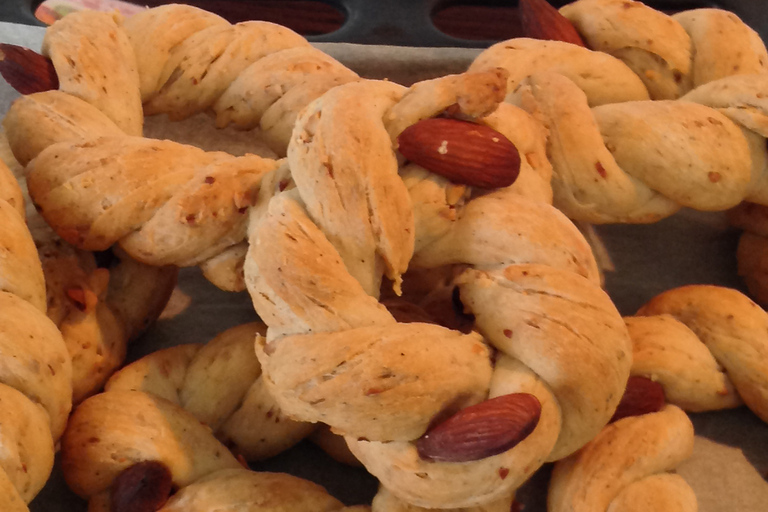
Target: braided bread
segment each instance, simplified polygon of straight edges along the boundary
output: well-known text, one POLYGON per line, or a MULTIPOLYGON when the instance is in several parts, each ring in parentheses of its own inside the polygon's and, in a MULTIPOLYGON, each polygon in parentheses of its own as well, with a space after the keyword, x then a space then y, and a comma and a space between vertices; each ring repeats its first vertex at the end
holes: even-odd
POLYGON ((48 29, 42 50, 50 56, 59 78, 60 90, 29 95, 13 104, 4 122, 14 154, 28 168, 30 191, 43 216, 63 239, 81 248, 103 250, 130 234, 121 243, 131 256, 150 265, 204 265, 208 277, 225 289, 243 289, 241 270, 245 236, 243 211, 254 199, 262 175, 277 165, 250 155, 238 159, 219 153, 206 153, 188 146, 130 137, 141 135, 142 101, 147 114, 165 113, 179 120, 212 107, 217 113, 217 125, 250 128, 260 123, 263 137, 278 153, 284 153, 298 110, 336 84, 357 80, 357 75, 309 45, 304 39, 286 28, 264 22, 247 22, 233 26, 217 16, 189 6, 170 5, 144 11, 124 22, 107 14, 84 11, 67 17, 48 29), (63 150, 75 160, 89 160, 99 167, 97 173, 83 169, 68 171, 69 179, 45 177, 47 162, 61 158, 63 150), (79 190, 88 197, 99 197, 98 202, 73 208, 71 199, 60 195, 79 190), (172 172, 156 177, 155 169, 171 165, 172 172), (93 186, 102 188, 98 194, 92 194, 93 186), (125 159, 105 155, 124 154, 125 159), (141 232, 131 233, 144 223, 141 232))
MULTIPOLYGON (((608 427, 576 454, 556 463, 550 486, 548 508, 551 512, 570 510, 621 511, 626 510, 697 510, 696 498, 692 490, 680 476, 667 473, 692 454, 693 448, 693 426, 681 410, 697 412, 736 407, 742 404, 742 397, 756 415, 765 421, 765 391, 768 387, 768 345, 763 338, 768 314, 739 292, 728 288, 704 285, 693 285, 669 290, 653 298, 639 310, 637 316, 625 318, 633 344, 632 378, 645 377, 663 389, 663 397, 670 403, 657 412, 620 419, 608 427)), ((631 414, 632 409, 651 399, 647 396, 634 396, 628 391, 619 409, 631 414)), ((649 395, 650 385, 645 385, 645 395, 649 395)))
MULTIPOLYGON (((111 390, 89 398, 74 410, 62 442, 62 468, 68 484, 79 496, 89 499, 89 511, 152 510, 167 512, 181 510, 208 510, 238 506, 251 507, 259 506, 266 510, 345 510, 342 504, 330 496, 319 486, 290 475, 252 472, 244 469, 228 449, 213 437, 208 427, 178 405, 157 396, 138 391, 111 390), (134 478, 145 479, 145 485, 135 488, 129 484, 134 478), (179 490, 165 504, 171 484, 179 490), (143 499, 152 500, 152 507, 139 508, 143 499)), ((347 510, 365 510, 365 508, 351 508, 347 510)))
POLYGON ((55 444, 63 432, 72 402, 72 365, 63 340, 55 325, 45 315, 46 305, 45 284, 37 252, 23 219, 23 203, 18 185, 7 167, 0 160, 0 242, 0 387, 0 466, 0 509, 11 512, 28 512, 27 505, 44 485, 52 469, 55 444))
POLYGON ((683 411, 671 404, 658 412, 624 418, 608 426, 594 439, 578 452, 555 464, 548 495, 548 511, 553 512, 575 511, 624 512, 646 510, 694 512, 698 509, 695 495, 683 478, 669 472, 690 456, 693 450, 694 433, 692 424, 683 411))
MULTIPOLYGON (((373 441, 399 440, 395 443, 358 442, 353 450, 394 493, 412 502, 442 507, 504 499, 547 458, 557 458, 575 450, 596 433, 612 414, 629 369, 627 333, 614 307, 597 285, 597 267, 587 245, 576 229, 550 207, 549 168, 543 155, 542 130, 525 114, 508 106, 493 111, 503 92, 503 76, 490 72, 422 83, 406 91, 394 84, 371 82, 347 84, 334 89, 305 111, 305 120, 288 155, 297 190, 271 202, 263 223, 257 223, 264 209, 251 211, 255 232, 263 232, 283 206, 299 217, 299 223, 324 245, 323 258, 330 266, 308 284, 330 271, 337 283, 323 283, 337 293, 334 300, 355 304, 346 326, 358 328, 328 337, 343 345, 344 335, 392 336, 393 347, 428 333, 425 343, 434 345, 440 338, 444 364, 458 370, 453 361, 467 361, 462 377, 440 378, 414 394, 411 407, 391 417, 393 425, 359 434, 373 441), (442 484, 407 489, 422 470, 405 472, 405 487, 374 467, 401 452, 416 453, 410 441, 422 435, 435 415, 486 399, 493 374, 504 375, 495 394, 529 391, 537 395, 544 406, 542 424, 521 447, 472 463, 472 472, 463 464, 421 462, 442 484), (523 173, 519 185, 472 198, 472 192, 411 166, 407 171, 416 201, 399 177, 391 140, 410 125, 443 112, 456 103, 459 114, 492 126, 523 148, 523 173), (473 310, 494 309, 480 303, 514 301, 515 296, 553 297, 529 305, 540 313, 524 313, 492 336, 503 349, 549 377, 545 385, 529 369, 510 360, 511 370, 492 372, 488 349, 477 335, 466 336, 430 325, 400 326, 370 297, 378 295, 383 270, 397 287, 418 241, 415 263, 426 268, 467 263, 475 267, 462 274, 460 284, 473 310), (562 336, 591 342, 567 344, 580 355, 562 353, 561 364, 538 364, 516 341, 546 329, 557 330, 585 318, 593 319, 572 332, 565 328, 562 336), (606 382, 578 395, 572 392, 591 371, 584 369, 562 376, 556 368, 575 358, 608 376, 606 382), (301 212, 303 205, 330 237, 335 249, 301 212), (473 478, 457 486, 456 477, 446 477, 458 467, 473 478), (533 128, 523 136, 515 132, 516 121, 533 128), (542 204, 519 198, 518 192, 544 200, 542 204), (565 303, 565 314, 548 312, 565 303), (421 218, 414 226, 412 202, 421 218), (508 283, 515 282, 523 287, 516 294, 508 283), (382 459, 375 450, 393 451, 382 459), (514 342, 505 333, 515 329, 514 342), (570 307, 581 313, 568 315, 570 307), (429 207, 431 197, 440 199, 429 207)), ((143 262, 170 263, 170 253, 153 246, 165 225, 182 225, 183 234, 161 236, 187 251, 188 245, 205 247, 202 255, 185 252, 173 263, 194 264, 234 245, 244 226, 240 209, 252 203, 262 176, 278 167, 251 156, 239 158, 203 152, 164 141, 156 142, 122 136, 85 140, 74 137, 43 149, 29 164, 29 187, 44 216, 66 240, 91 249, 108 246, 120 238, 143 262), (218 167, 244 170, 223 195, 218 167), (154 179, 150 165, 171 160, 182 169, 154 179), (158 204, 174 194, 169 184, 184 182, 193 200, 180 193, 165 206, 158 204), (192 238, 189 233, 206 230, 210 224, 218 242, 192 238), (76 201, 95 199, 98 203, 73 210, 76 201), (163 220, 148 221, 157 206, 163 220), (142 197, 150 188, 160 192, 155 198, 142 197), (130 222, 119 226, 111 221, 125 218, 130 222), (104 172, 112 163, 116 173, 104 172)), ((258 312, 270 323, 272 335, 283 349, 307 331, 330 331, 311 322, 279 318, 300 304, 320 321, 335 323, 325 310, 299 294, 287 298, 251 286, 258 312)), ((350 418, 302 416, 277 393, 281 408, 302 419, 325 420, 347 435, 374 425, 369 404, 350 418)), ((257 243, 271 247, 264 256, 278 269, 253 269, 249 281, 280 273, 282 262, 296 258, 285 253, 285 236, 273 244, 260 235, 257 243)), ((276 371, 303 372, 301 364, 283 368, 279 362, 282 351, 263 361, 267 383, 276 371)), ((482 329, 493 331, 501 320, 491 313, 478 317, 482 329)), ((433 369, 438 361, 419 359, 403 375, 420 375, 419 363, 433 369)), ((372 393, 371 404, 398 394, 372 393)), ((271 194, 285 187, 278 181, 271 194)), ((378 389, 373 381, 364 390, 378 389)), ((563 348, 541 348, 556 353, 563 348)))
POLYGON ((265 389, 260 375, 261 371, 253 349, 253 341, 256 333, 264 334, 267 328, 261 324, 245 324, 227 330, 206 344, 186 344, 154 352, 123 368, 112 376, 105 387, 105 391, 136 390, 159 396, 180 406, 210 427, 217 438, 234 452, 250 460, 264 459, 283 451, 307 436, 314 429, 312 425, 294 422, 283 415, 265 389))
MULTIPOLYGON (((546 203, 527 200, 518 195, 518 185, 481 194, 467 190, 466 199, 449 202, 451 183, 411 164, 399 178, 391 143, 408 125, 444 111, 460 99, 472 75, 423 82, 406 91, 391 83, 361 82, 338 86, 310 105, 300 116, 287 154, 297 188, 277 195, 251 224, 250 248, 245 268, 246 281, 257 312, 270 328, 257 348, 265 382, 286 414, 307 421, 323 421, 345 436, 350 449, 396 498, 420 507, 467 507, 505 499, 543 462, 570 454, 600 430, 614 410, 629 367, 626 333, 611 303, 597 285, 597 267, 587 245, 576 229, 546 203), (436 418, 487 398, 521 392, 535 394, 542 406, 539 424, 530 436, 516 447, 469 463, 429 462, 420 457, 415 442, 436 418), (493 365, 481 338, 422 323, 399 324, 375 299, 383 271, 397 287, 408 260, 413 267, 470 266, 456 278, 464 305, 475 315, 477 328, 500 352, 493 365), (596 370, 607 377, 598 387, 585 377, 596 370)), ((537 154, 524 129, 503 131, 506 115, 541 134, 532 119, 519 110, 503 105, 492 114, 461 112, 476 122, 492 124, 526 153, 537 154)), ((525 160, 520 185, 537 183, 537 171, 525 160)), ((469 89, 478 103, 500 86, 469 89)))
POLYGON ((654 222, 675 213, 681 206, 708 211, 729 209, 743 200, 765 201, 765 133, 759 120, 764 114, 763 98, 768 82, 768 53, 756 33, 730 13, 713 9, 688 10, 670 17, 638 2, 619 0, 580 0, 560 10, 571 21, 594 52, 568 43, 521 39, 498 43, 481 54, 470 69, 477 70, 500 66, 511 70, 512 92, 507 99, 534 114, 549 128, 548 153, 554 168, 554 203, 572 218, 595 223, 629 222, 638 223, 654 222), (641 87, 628 86, 633 75, 641 87), (653 102, 643 98, 646 85, 653 102))
MULTIPOLYGON (((152 267, 138 263, 119 249, 100 255, 101 263, 94 254, 74 248, 57 237, 34 209, 28 207, 26 213, 27 223, 38 250, 46 283, 47 314, 60 330, 72 360, 73 386, 73 402, 78 403, 101 388, 107 379, 124 360, 128 343, 139 336, 158 316, 167 302, 175 284, 177 271, 168 267, 152 267)), ((24 186, 23 170, 10 153, 5 137, 0 137, 0 160, 6 161, 24 186)), ((14 188, 23 191, 14 183, 14 188)))
POLYGON ((714 286, 694 285, 667 291, 654 298, 638 311, 638 316, 627 319, 630 334, 633 338, 635 362, 631 373, 649 377, 661 383, 670 402, 692 412, 721 409, 738 406, 743 401, 762 420, 768 422, 768 344, 763 336, 768 324, 768 314, 745 296, 736 290, 714 286))

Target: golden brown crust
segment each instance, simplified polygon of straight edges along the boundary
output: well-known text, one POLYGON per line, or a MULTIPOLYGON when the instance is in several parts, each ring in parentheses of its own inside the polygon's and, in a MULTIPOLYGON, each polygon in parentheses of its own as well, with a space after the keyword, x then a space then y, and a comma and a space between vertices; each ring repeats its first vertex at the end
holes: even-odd
MULTIPOLYGON (((555 465, 548 493, 548 509, 552 512, 601 512, 612 509, 614 499, 625 500, 620 495, 630 486, 652 475, 671 471, 692 454, 694 437, 693 427, 685 413, 676 407, 669 405, 659 412, 625 418, 608 426, 593 440, 578 452, 555 465)), ((692 492, 683 484, 683 496, 690 499, 692 492)), ((659 487, 649 487, 645 490, 658 491, 659 487)), ((691 507, 671 510, 692 510, 691 507)))
MULTIPOLYGON (((570 384, 537 380, 530 369, 505 370, 498 358, 494 367, 476 334, 464 335, 424 323, 397 324, 372 296, 367 283, 376 283, 383 269, 354 279, 343 263, 345 244, 360 237, 345 237, 389 209, 373 202, 359 215, 326 206, 361 189, 359 177, 331 172, 306 154, 343 155, 342 165, 368 173, 369 157, 355 142, 345 143, 345 138, 368 140, 376 135, 388 139, 365 147, 383 147, 407 123, 442 110, 428 101, 414 101, 424 91, 441 91, 431 96, 453 100, 460 94, 440 89, 462 88, 476 78, 445 77, 393 96, 389 85, 346 84, 317 100, 299 119, 293 143, 288 153, 297 188, 274 196, 251 229, 251 243, 244 275, 256 309, 271 329, 257 348, 265 377, 279 404, 290 414, 306 420, 327 422, 334 431, 345 435, 352 453, 399 499, 418 507, 469 507, 504 499, 549 457, 562 456, 578 448, 608 421, 629 371, 627 330, 608 298, 595 285, 599 278, 594 259, 579 232, 551 207, 521 199, 515 186, 483 193, 455 186, 413 166, 402 173, 415 211, 413 224, 402 212, 388 217, 394 231, 412 234, 421 242, 410 263, 423 268, 453 264, 463 270, 452 286, 459 285, 465 306, 478 317, 488 309, 518 309, 521 295, 531 294, 532 304, 520 309, 521 320, 537 321, 524 313, 540 300, 544 309, 574 309, 595 317, 578 328, 589 345, 605 347, 599 340, 611 340, 606 350, 595 349, 588 360, 596 372, 610 376, 609 383, 580 397, 597 407, 564 404, 570 384), (464 406, 487 397, 516 392, 534 393, 542 404, 542 419, 530 437, 511 450, 468 463, 427 462, 419 457, 414 442, 440 410, 464 406), (483 302, 471 295, 490 288, 497 294, 483 302), (589 418, 561 417, 579 409, 590 410, 589 418), (550 238, 574 241, 567 249, 552 246, 550 238), (364 92, 368 95, 365 115, 352 115, 363 102, 364 92), (345 149, 333 154, 331 141, 345 149), (452 206, 456 215, 440 219, 452 206)), ((498 338, 526 337, 526 328, 481 322, 480 329, 495 348, 507 354, 509 347, 498 338)), ((559 324, 576 321, 571 317, 539 322, 550 339, 562 339, 559 324)), ((476 77, 491 98, 499 97, 487 73, 476 77)), ((388 201, 405 205, 408 198, 392 199, 401 187, 388 187, 388 201)), ((534 157, 524 172, 547 173, 534 157)), ((524 114, 519 116, 523 125, 536 123, 524 114)), ((526 140, 521 147, 536 148, 526 140)))
MULTIPOLYGON (((19 196, 12 194, 20 201, 13 206, 0 197, 0 311, 0 452, 0 506, 3 510, 27 512, 26 503, 30 502, 45 484, 53 466, 54 446, 62 433, 72 404, 72 365, 60 332, 46 316, 45 286, 42 269, 32 238, 18 209, 24 207, 19 196)), ((15 183, 15 179, 6 165, 0 159, 0 182, 15 183)))
POLYGON ((768 155, 764 138, 768 133, 764 90, 768 79, 768 52, 757 34, 732 13, 716 9, 699 9, 681 12, 671 17, 633 0, 577 0, 560 10, 576 27, 592 51, 566 43, 515 39, 496 44, 478 57, 471 69, 478 70, 502 67, 517 79, 507 99, 537 117, 550 130, 547 151, 554 168, 554 204, 572 218, 594 223, 652 223, 675 213, 682 206, 707 211, 728 209, 745 200, 768 203, 768 155), (651 99, 668 100, 683 98, 682 102, 667 103, 630 94, 631 87, 616 83, 624 74, 616 70, 603 77, 604 68, 581 69, 585 63, 602 59, 617 65, 649 88, 651 99), (608 97, 606 94, 627 92, 627 97, 608 97))
POLYGON ((768 421, 768 344, 764 334, 768 328, 768 313, 737 290, 713 286, 693 285, 670 290, 655 297, 638 311, 638 315, 646 316, 664 314, 672 316, 687 326, 701 340, 717 361, 724 368, 744 403, 764 421, 768 421))

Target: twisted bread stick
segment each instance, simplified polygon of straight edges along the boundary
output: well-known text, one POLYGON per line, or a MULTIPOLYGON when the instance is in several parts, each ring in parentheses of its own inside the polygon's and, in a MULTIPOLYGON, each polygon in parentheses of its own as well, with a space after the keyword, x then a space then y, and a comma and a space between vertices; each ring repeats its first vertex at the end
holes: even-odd
MULTIPOLYGON (((544 460, 560 458, 577 449, 604 425, 615 406, 629 366, 626 335, 609 300, 595 284, 598 269, 583 239, 566 220, 548 205, 519 198, 515 185, 457 202, 448 200, 452 184, 428 174, 404 170, 415 219, 413 224, 397 173, 389 141, 411 122, 441 111, 462 96, 458 77, 445 77, 404 91, 387 83, 354 83, 335 88, 315 102, 300 116, 288 154, 297 189, 275 196, 262 220, 254 225, 245 276, 256 310, 269 326, 267 338, 257 348, 266 381, 285 413, 307 421, 322 421, 346 436, 350 449, 394 496, 417 507, 469 507, 507 498, 544 460), (514 448, 470 463, 428 462, 420 457, 414 443, 439 413, 483 400, 489 396, 525 392, 534 394, 542 404, 541 420, 531 436, 514 448), (370 295, 385 268, 396 283, 407 259, 417 266, 460 264, 471 266, 457 280, 465 306, 476 315, 479 330, 501 352, 493 366, 477 334, 466 336, 429 324, 398 324, 370 295), (585 376, 596 370, 608 377, 609 385, 591 386, 585 376), (375 201, 385 191, 398 210, 393 216, 389 205, 375 201), (367 265, 346 264, 351 250, 367 265), (431 89, 447 91, 441 96, 432 94, 425 95, 431 89), (442 218, 440 212, 453 210, 455 215, 442 218), (394 242, 412 237, 419 243, 394 242), (420 246, 411 259, 410 247, 420 246), (424 201, 441 198, 433 206, 424 201), (363 197, 368 205, 355 205, 363 197)), ((487 121, 482 109, 471 117, 482 124, 487 121)), ((511 116, 527 117, 513 108, 511 116)), ((517 144, 517 132, 507 134, 517 144)))
POLYGON ((253 349, 254 336, 258 333, 266 333, 264 324, 245 324, 225 331, 205 345, 196 344, 182 345, 155 352, 123 368, 112 376, 105 387, 105 391, 135 390, 157 395, 182 407, 212 429, 214 435, 233 451, 249 460, 257 460, 271 457, 291 447, 309 434, 315 426, 294 422, 281 413, 274 401, 264 388, 260 368, 253 349))
MULTIPOLYGON (((4 121, 14 154, 24 166, 54 143, 70 143, 49 154, 55 160, 63 150, 100 166, 113 165, 98 172, 101 183, 121 184, 120 188, 102 194, 123 194, 116 198, 102 199, 78 216, 65 197, 50 192, 51 181, 44 177, 30 179, 31 192, 43 215, 64 239, 80 247, 107 247, 138 227, 124 216, 127 208, 144 220, 155 217, 145 230, 123 241, 130 255, 148 264, 205 265, 208 277, 225 289, 242 289, 241 267, 244 250, 237 244, 245 237, 242 209, 249 206, 257 191, 261 175, 275 167, 253 156, 235 159, 165 142, 152 143, 124 135, 141 136, 142 104, 148 113, 167 113, 175 120, 212 107, 218 112, 218 126, 231 122, 246 129, 260 123, 267 141, 280 153, 284 153, 297 112, 325 90, 358 77, 329 57, 310 47, 302 37, 282 27, 261 21, 232 25, 212 14, 189 6, 171 5, 141 12, 121 26, 121 20, 102 13, 84 12, 69 16, 47 33, 44 48, 60 75, 61 90, 30 95, 15 103, 4 121), (164 186, 147 178, 172 160, 183 172, 161 178, 164 186), (133 147, 137 160, 112 159, 105 157, 123 146, 133 147), (63 209, 69 212, 62 223, 55 220, 63 209), (84 225, 98 231, 84 236, 84 225), (225 183, 232 195, 220 193, 225 183), (122 223, 115 235, 112 223, 122 223), (113 220, 95 221, 95 217, 104 216, 113 220), (132 206, 115 204, 124 199, 132 206)), ((91 174, 70 181, 57 181, 65 193, 78 187, 91 188, 91 174)))
MULTIPOLYGON (((74 411, 62 442, 62 465, 67 483, 79 495, 89 500, 89 511, 137 510, 131 500, 154 492, 159 482, 148 479, 135 494, 124 494, 119 477, 146 460, 166 467, 173 485, 180 490, 158 510, 166 512, 181 510, 207 510, 239 506, 252 507, 261 506, 265 510, 314 510, 333 511, 346 509, 319 486, 289 475, 253 472, 243 469, 228 449, 212 436, 209 428, 179 406, 162 398, 137 391, 113 390, 88 398, 74 411)), ((161 505, 168 495, 160 499, 161 505)))
POLYGON ((626 318, 633 345, 632 375, 645 377, 662 385, 668 405, 660 412, 622 419, 608 427, 578 453, 556 464, 549 492, 549 511, 581 510, 608 511, 659 510, 697 511, 696 496, 681 477, 667 473, 691 454, 693 447, 693 427, 678 406, 687 411, 696 412, 736 407, 742 404, 742 397, 755 414, 765 421, 765 391, 768 387, 768 348, 764 336, 768 314, 738 291, 715 286, 693 285, 667 291, 655 297, 639 310, 637 316, 626 318))
POLYGON ((639 366, 632 371, 658 378, 664 386, 672 402, 692 411, 709 410, 739 405, 741 399, 762 421, 768 421, 768 347, 764 335, 768 320, 766 312, 738 291, 720 287, 699 285, 679 288, 662 293, 653 299, 639 310, 638 317, 630 318, 630 333, 638 334, 636 349, 646 346, 643 368, 639 366), (678 375, 680 390, 675 392, 673 383, 664 378, 665 369, 682 355, 675 355, 678 351, 689 355, 687 359, 701 361, 696 364, 685 364, 692 378, 688 379, 686 375, 678 375), (665 350, 672 350, 671 355, 660 354, 647 341, 647 335, 658 336, 665 332, 665 350), (711 354, 702 353, 696 347, 694 339, 702 343, 711 354), (675 331, 688 333, 674 336, 675 331))
POLYGON ((55 443, 62 435, 71 406, 72 392, 72 368, 70 359, 60 333, 45 314, 46 300, 43 274, 34 244, 24 222, 20 190, 8 168, 0 161, 0 228, 0 336, 0 421, 3 427, 0 431, 0 509, 12 512, 27 512, 27 505, 44 485, 52 469, 55 443))
MULTIPOLYGON (((150 267, 136 262, 119 249, 108 254, 100 255, 101 263, 94 254, 74 248, 63 241, 56 235, 33 208, 28 207, 26 213, 28 226, 35 242, 42 265, 46 283, 47 314, 60 330, 72 360, 73 402, 78 403, 101 388, 112 373, 124 360, 128 342, 136 338, 162 311, 175 284, 177 270, 166 267, 150 267)), ((20 183, 24 184, 23 170, 10 153, 4 137, 0 137, 0 158, 9 164, 20 183)), ((21 191, 15 181, 9 190, 21 191)))
POLYGON ((668 473, 692 454, 694 436, 693 427, 685 413, 673 405, 668 405, 659 412, 624 418, 608 426, 593 440, 577 453, 557 463, 553 472, 548 495, 548 511, 553 512, 578 511, 620 512, 640 510, 655 510, 694 512, 698 509, 695 495, 682 477, 668 473))
POLYGON ((556 205, 572 218, 597 223, 625 222, 640 223, 654 222, 674 213, 682 206, 708 211, 729 209, 745 199, 760 202, 765 195, 765 137, 742 131, 742 125, 755 131, 754 123, 744 123, 760 100, 768 78, 768 53, 757 35, 731 13, 712 9, 688 11, 669 17, 638 2, 615 0, 580 0, 562 8, 591 48, 616 56, 613 65, 625 70, 609 74, 610 81, 587 64, 611 57, 565 43, 517 40, 497 44, 479 56, 470 69, 477 70, 498 66, 515 68, 513 74, 520 85, 508 99, 536 115, 550 130, 548 153, 554 168, 553 186, 556 205), (708 99, 721 79, 723 84, 752 82, 753 88, 735 87, 740 91, 739 102, 749 101, 749 114, 735 112, 738 107, 729 108, 708 99), (684 102, 649 101, 617 81, 633 71, 647 85, 651 99, 677 99, 693 87, 702 88, 683 97, 684 102), (610 91, 628 92, 623 98, 603 99, 610 91), (692 101, 721 109, 703 108, 692 101), (541 56, 554 54, 553 62, 541 56))

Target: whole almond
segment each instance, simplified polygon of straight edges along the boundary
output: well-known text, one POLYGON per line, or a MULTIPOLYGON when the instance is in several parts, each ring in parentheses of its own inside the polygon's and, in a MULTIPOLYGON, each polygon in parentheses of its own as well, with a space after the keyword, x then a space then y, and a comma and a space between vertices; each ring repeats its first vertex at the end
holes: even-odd
POLYGON ((51 60, 33 51, 23 47, 10 44, 0 43, 0 75, 16 90, 22 94, 29 94, 57 89, 59 84, 57 75, 51 60))
POLYGON ((520 165, 519 153, 513 143, 503 135, 489 127, 471 122, 448 118, 432 118, 417 122, 404 130, 398 137, 398 149, 408 160, 446 178, 455 183, 484 188, 496 188, 509 186, 515 181, 519 173, 520 165))
POLYGON ((431 461, 458 462, 466 462, 485 458, 507 451, 525 439, 535 428, 538 423, 541 411, 541 405, 537 398, 530 394, 519 393, 500 396, 463 409, 431 429, 415 443, 421 458, 431 461))
POLYGON ((666 401, 663 387, 657 382, 655 382, 648 378, 640 376, 631 376, 628 381, 624 394, 611 420, 611 422, 630 416, 637 416, 648 413, 657 412, 663 407, 666 401))
POLYGON ((114 481, 111 488, 111 497, 110 512, 154 512, 158 510, 165 504, 172 490, 172 477, 169 469, 163 463, 156 461, 143 461, 127 468, 120 473, 114 481))
POLYGON ((571 22, 566 18, 554 7, 545 0, 519 0, 519 8, 522 25, 522 32, 526 37, 544 40, 562 41, 585 47, 586 45, 571 22))

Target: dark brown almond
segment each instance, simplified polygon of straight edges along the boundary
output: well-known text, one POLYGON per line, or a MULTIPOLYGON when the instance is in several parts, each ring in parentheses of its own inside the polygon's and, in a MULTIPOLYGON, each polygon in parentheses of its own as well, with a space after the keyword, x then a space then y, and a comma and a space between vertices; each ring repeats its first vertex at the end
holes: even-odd
POLYGON ((662 409, 666 401, 663 387, 657 382, 655 382, 648 378, 640 376, 632 376, 629 379, 623 396, 611 420, 611 422, 630 416, 637 416, 648 413, 657 412, 662 409))
POLYGON ((531 394, 518 393, 500 396, 463 409, 432 428, 415 443, 420 457, 428 461, 465 462, 477 460, 496 455, 512 448, 526 438, 535 428, 538 423, 541 411, 540 401, 531 394))
POLYGON ((545 0, 519 0, 519 10, 522 23, 522 32, 527 37, 536 39, 562 41, 585 47, 587 46, 571 22, 566 18, 554 7, 545 0))
POLYGON ((51 60, 29 49, 12 44, 0 43, 0 75, 16 90, 22 94, 29 94, 57 89, 59 85, 57 74, 51 60))
POLYGON ((398 150, 410 161, 446 178, 455 183, 484 188, 496 188, 509 186, 516 180, 520 169, 520 158, 517 148, 505 136, 489 127, 471 122, 447 118, 432 118, 418 122, 404 130, 398 137, 398 150))
POLYGON ((114 481, 111 488, 111 495, 110 512, 154 512, 160 509, 167 501, 172 489, 172 477, 170 471, 166 465, 157 461, 143 461, 127 468, 120 473, 114 481))

